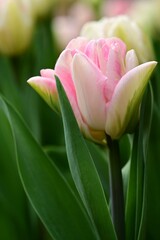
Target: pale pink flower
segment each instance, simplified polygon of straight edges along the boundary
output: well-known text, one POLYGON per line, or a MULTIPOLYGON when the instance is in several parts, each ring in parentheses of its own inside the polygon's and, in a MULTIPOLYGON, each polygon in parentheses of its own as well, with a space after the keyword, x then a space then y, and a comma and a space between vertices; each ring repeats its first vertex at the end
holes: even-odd
POLYGON ((123 14, 127 14, 128 12, 132 6, 133 5, 133 1, 131 0, 127 1, 129 0, 108 0, 103 3, 105 4, 102 4, 102 14, 105 16, 111 17, 123 14))
POLYGON ((78 36, 83 25, 87 22, 93 20, 95 16, 94 15, 93 9, 87 4, 80 2, 75 2, 70 8, 67 15, 57 16, 53 18, 52 23, 52 29, 53 37, 56 38, 57 43, 60 49, 64 49, 66 47, 70 40, 78 36))
POLYGON ((135 50, 126 51, 126 46, 121 40, 117 38, 99 39, 90 41, 81 37, 72 40, 61 54, 55 66, 55 70, 47 69, 41 71, 41 76, 30 78, 28 82, 45 100, 50 106, 54 109, 59 107, 57 90, 56 88, 55 75, 58 76, 65 90, 80 128, 85 136, 97 142, 102 143, 106 143, 106 134, 110 135, 113 139, 116 139, 126 132, 131 132, 137 122, 141 99, 150 76, 156 65, 155 61, 144 63, 138 66, 138 60, 134 51, 135 50))

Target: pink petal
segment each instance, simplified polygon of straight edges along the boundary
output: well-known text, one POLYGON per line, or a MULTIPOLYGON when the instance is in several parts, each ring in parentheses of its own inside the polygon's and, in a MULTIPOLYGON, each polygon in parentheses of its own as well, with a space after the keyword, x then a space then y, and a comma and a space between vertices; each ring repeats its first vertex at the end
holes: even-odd
POLYGON ((102 72, 105 76, 106 72, 106 65, 108 58, 109 48, 107 44, 105 43, 107 42, 106 39, 98 39, 100 40, 95 40, 89 41, 89 42, 86 47, 85 53, 97 66, 102 72))
POLYGON ((126 52, 126 46, 124 42, 120 39, 116 37, 113 37, 105 39, 107 40, 107 44, 109 48, 113 49, 115 52, 119 53, 119 54, 122 58, 123 59, 125 58, 126 52))
POLYGON ((112 81, 119 81, 119 80, 122 76, 124 74, 124 70, 125 66, 124 67, 125 53, 125 48, 124 44, 120 41, 113 39, 110 40, 110 45, 108 57, 107 67, 106 74, 109 80, 112 81))
POLYGON ((76 50, 75 49, 79 51, 84 52, 87 44, 88 42, 88 40, 86 38, 82 37, 78 37, 76 38, 71 40, 67 46, 66 49, 72 50, 76 50))
POLYGON ((110 49, 109 52, 108 60, 106 68, 107 69, 106 74, 108 79, 112 82, 118 82, 122 76, 123 76, 125 67, 124 64, 124 58, 123 60, 119 53, 117 53, 114 49, 110 49))
MULTIPOLYGON (((85 54, 97 65, 104 75, 106 75, 108 70, 110 67, 115 66, 115 60, 117 61, 116 66, 117 64, 116 68, 118 76, 120 79, 119 75, 122 75, 124 70, 124 67, 122 63, 124 60, 126 52, 126 48, 125 44, 119 39, 117 38, 113 38, 101 39, 101 38, 97 40, 93 40, 89 41, 86 47, 85 54), (113 56, 110 56, 112 51, 115 55, 115 58, 113 59, 113 56), (109 59, 108 68, 107 70, 107 63, 109 59), (110 61, 111 58, 114 61, 110 61), (114 66, 113 64, 114 62, 114 66)), ((116 72, 114 70, 113 68, 113 72, 111 68, 111 75, 116 72)))
POLYGON ((61 82, 63 86, 69 100, 76 118, 79 125, 80 126, 83 128, 86 128, 86 126, 84 127, 84 123, 78 106, 76 93, 75 89, 75 85, 74 85, 71 73, 71 67, 73 59, 74 53, 71 51, 73 50, 65 49, 61 54, 56 64, 55 69, 55 75, 57 75, 61 82))
POLYGON ((76 99, 76 95, 75 88, 72 78, 71 73, 71 64, 73 60, 72 51, 70 50, 66 50, 62 52, 56 64, 55 69, 55 75, 57 75, 61 82, 67 94, 68 98, 76 99))
MULTIPOLYGON (((60 55, 57 61, 55 66, 55 70, 56 74, 60 77, 62 74, 62 76, 69 75, 70 75, 71 69, 72 68, 70 68, 73 57, 72 51, 70 50, 64 50, 60 55)), ((65 82, 65 77, 64 80, 65 82)), ((62 78, 63 80, 63 77, 62 78)))
POLYGON ((51 69, 42 69, 40 72, 41 76, 46 78, 50 78, 54 79, 55 71, 51 69))
POLYGON ((95 129, 100 130, 104 129, 105 119, 105 99, 103 95, 103 87, 106 82, 106 78, 105 77, 93 63, 84 55, 80 54, 76 54, 73 59, 72 72, 73 78, 75 85, 78 104, 81 112, 85 120, 90 127, 95 129))
POLYGON ((106 66, 106 74, 107 78, 106 91, 106 97, 107 101, 110 101, 111 98, 116 85, 118 84, 118 82, 125 73, 125 56, 126 48, 123 42, 118 39, 112 38, 108 40, 110 48, 109 50, 108 59, 106 66))

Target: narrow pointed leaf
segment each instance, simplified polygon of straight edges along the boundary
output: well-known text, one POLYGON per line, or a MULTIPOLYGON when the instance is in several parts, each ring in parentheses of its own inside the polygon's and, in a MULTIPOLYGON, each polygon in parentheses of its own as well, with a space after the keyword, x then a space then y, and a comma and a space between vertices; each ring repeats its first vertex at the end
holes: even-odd
POLYGON ((126 239, 130 240, 134 239, 138 239, 138 236, 142 236, 142 231, 144 232, 145 225, 146 209, 146 203, 147 199, 145 197, 145 171, 147 156, 148 145, 150 130, 151 126, 153 101, 152 92, 150 88, 149 88, 146 93, 144 97, 141 109, 141 112, 139 128, 136 130, 133 142, 132 154, 130 168, 129 182, 128 186, 126 206, 126 239))
MULTIPOLYGON (((2 108, 0 102, 0 231, 0 239, 8 240, 13 239, 19 240, 21 239, 26 240, 30 239, 31 240, 37 240, 36 235, 33 234, 33 228, 31 216, 35 216, 27 200, 18 174, 16 160, 14 144, 11 127, 6 113, 2 108), (32 238, 33 235, 35 236, 32 238)), ((34 231, 37 231, 36 219, 35 217, 34 226, 34 231)))
POLYGON ((19 172, 24 188, 35 210, 42 221, 48 230, 50 234, 54 240, 76 240, 89 239, 91 240, 96 239, 91 227, 91 224, 87 215, 82 207, 82 206, 75 196, 71 189, 55 166, 42 150, 42 149, 32 136, 22 120, 15 110, 7 103, 3 102, 2 97, 0 100, 0 107, 5 111, 10 123, 13 133, 16 149, 19 172))
MULTIPOLYGON (((159 78, 157 79, 154 78, 152 84, 154 90, 153 93, 154 97, 154 101, 151 128, 149 138, 149 142, 147 147, 146 164, 145 170, 144 189, 144 200, 142 212, 142 217, 139 234, 138 239, 139 240, 145 239, 146 240, 155 239, 153 240, 158 240, 160 235, 159 221, 160 217, 160 189, 159 185, 160 179, 160 163, 159 159, 160 151, 159 142, 160 130, 159 125, 160 121, 159 104, 158 95, 156 95, 158 92, 160 86, 159 82, 159 78), (156 87, 157 93, 155 90, 156 87)), ((148 116, 150 113, 150 106, 147 101, 146 108, 147 110, 148 108, 148 116)))
POLYGON ((137 175, 137 158, 138 140, 138 132, 136 132, 134 137, 133 144, 131 160, 130 169, 129 180, 127 193, 126 206, 126 239, 129 240, 133 240, 135 235, 135 220, 136 202, 136 189, 137 183, 136 179, 137 175))
POLYGON ((146 231, 146 216, 147 206, 146 189, 147 185, 146 178, 146 171, 148 163, 148 146, 150 135, 152 119, 153 105, 153 97, 151 85, 150 84, 146 92, 142 103, 141 112, 140 122, 139 139, 139 153, 140 157, 138 158, 137 173, 137 190, 136 217, 136 235, 137 239, 141 240, 145 239, 146 231))
POLYGON ((69 164, 72 176, 81 198, 95 227, 95 232, 97 229, 97 239, 105 240, 108 238, 111 240, 115 240, 116 238, 107 203, 100 179, 99 177, 92 158, 85 141, 80 131, 72 110, 68 100, 61 84, 57 77, 57 87, 59 95, 60 103, 62 114, 64 127, 66 146, 69 164))

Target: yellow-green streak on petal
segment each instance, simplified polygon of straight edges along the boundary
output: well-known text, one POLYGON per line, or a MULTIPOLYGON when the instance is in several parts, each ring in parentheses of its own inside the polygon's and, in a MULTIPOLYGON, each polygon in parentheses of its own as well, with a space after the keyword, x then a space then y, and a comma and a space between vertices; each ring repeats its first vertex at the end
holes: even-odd
POLYGON ((120 84, 118 84, 113 95, 110 105, 108 107, 107 114, 106 129, 106 133, 112 137, 114 139, 116 139, 120 137, 123 133, 132 131, 138 119, 139 115, 138 113, 141 101, 148 82, 151 74, 157 63, 153 61, 154 62, 149 62, 141 65, 128 72, 128 74, 124 75, 120 81, 120 84))

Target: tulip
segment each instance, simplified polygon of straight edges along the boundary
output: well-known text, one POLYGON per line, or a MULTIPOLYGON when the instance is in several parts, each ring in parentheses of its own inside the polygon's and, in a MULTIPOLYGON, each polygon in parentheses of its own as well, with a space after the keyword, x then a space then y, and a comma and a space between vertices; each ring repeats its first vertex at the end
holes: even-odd
POLYGON ((83 25, 88 21, 90 21, 94 19, 94 13, 91 7, 88 5, 84 3, 77 2, 73 4, 72 5, 68 10, 68 14, 66 15, 54 17, 52 21, 52 28, 53 38, 55 38, 60 49, 64 49, 71 39, 75 38, 75 37, 79 36, 79 33, 83 25))
POLYGON ((133 3, 133 1, 121 0, 112 1, 114 0, 107 0, 109 1, 104 1, 102 5, 102 12, 103 16, 106 16, 111 17, 124 14, 128 13, 129 9, 132 7, 133 3))
POLYGON ((146 33, 146 34, 151 36, 153 38, 156 33, 156 31, 160 29, 160 16, 159 12, 160 6, 160 1, 158 0, 146 1, 142 0, 140 1, 135 1, 130 9, 128 13, 128 15, 132 17, 133 20, 137 22, 146 33))
POLYGON ((1 0, 0 7, 0 52, 4 54, 12 55, 16 55, 22 53, 27 48, 31 41, 34 24, 34 19, 32 18, 32 14, 31 7, 28 1, 26 0, 1 0))
POLYGON ((81 31, 81 36, 87 37, 89 39, 101 38, 112 37, 117 37, 124 41, 125 42, 127 46, 127 50, 133 49, 135 50, 139 60, 142 63, 146 62, 154 59, 154 55, 152 47, 150 40, 146 34, 141 29, 137 24, 135 21, 131 20, 128 16, 123 15, 111 18, 104 18, 98 21, 94 21, 86 23, 83 27, 81 31))
POLYGON ((60 80, 66 93, 80 128, 86 137, 91 139, 96 142, 103 144, 106 143, 106 134, 110 136, 113 139, 118 139, 125 133, 132 132, 138 120, 141 100, 150 76, 156 65, 156 61, 147 62, 139 65, 135 50, 126 51, 126 44, 117 38, 99 39, 90 41, 85 38, 80 37, 72 40, 61 54, 55 66, 55 70, 47 69, 41 71, 41 76, 31 77, 28 82, 44 99, 53 109, 59 109, 58 96, 56 87, 55 74, 60 80))

